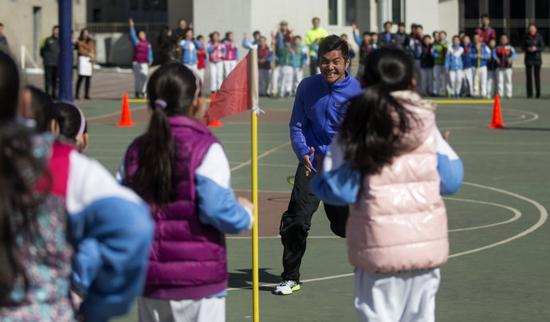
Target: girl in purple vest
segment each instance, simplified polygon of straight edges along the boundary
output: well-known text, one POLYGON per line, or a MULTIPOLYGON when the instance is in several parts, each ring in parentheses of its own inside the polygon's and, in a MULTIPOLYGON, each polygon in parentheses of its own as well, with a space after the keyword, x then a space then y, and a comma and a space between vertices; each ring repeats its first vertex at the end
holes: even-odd
POLYGON ((219 90, 223 81, 224 66, 222 61, 226 53, 226 48, 223 42, 220 41, 220 34, 216 31, 210 34, 210 41, 208 42, 207 49, 209 61, 210 85, 210 89, 212 93, 214 93, 219 90))
POLYGON ((148 130, 130 145, 126 154, 122 170, 122 182, 133 189, 150 205, 156 228, 143 297, 138 300, 139 321, 225 321, 225 298, 227 283, 227 260, 224 233, 237 234, 252 227, 252 205, 245 199, 237 199, 230 185, 230 170, 228 161, 221 145, 213 134, 201 123, 205 110, 200 93, 200 80, 192 71, 182 64, 164 64, 152 74, 147 90, 152 114, 148 130))
POLYGON ((449 248, 445 205, 441 196, 457 192, 462 182, 463 174, 462 162, 437 129, 434 106, 416 93, 414 77, 414 62, 408 54, 399 49, 383 48, 368 55, 363 83, 368 86, 364 92, 352 100, 337 136, 333 139, 319 172, 312 181, 314 193, 325 202, 335 205, 350 205, 350 213, 346 229, 349 261, 355 268, 355 291, 354 304, 360 321, 435 322, 435 299, 440 281, 440 266, 447 262, 449 248))
POLYGON ((136 33, 133 20, 129 19, 130 30, 129 31, 131 40, 134 47, 133 58, 133 69, 135 89, 135 98, 144 98, 148 75, 148 67, 153 61, 153 57, 151 44, 147 40, 145 31, 141 30, 136 33))
POLYGON ((228 31, 224 40, 225 52, 223 59, 224 71, 224 78, 226 78, 232 70, 236 67, 238 59, 239 59, 238 48, 234 42, 234 35, 232 31, 228 31))

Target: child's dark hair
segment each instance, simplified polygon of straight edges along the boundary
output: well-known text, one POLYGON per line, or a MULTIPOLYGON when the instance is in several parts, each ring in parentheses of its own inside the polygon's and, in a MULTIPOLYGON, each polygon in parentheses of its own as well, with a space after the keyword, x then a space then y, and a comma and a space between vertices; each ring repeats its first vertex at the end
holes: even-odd
POLYGON ((147 131, 141 138, 139 157, 139 166, 134 178, 130 179, 129 186, 139 194, 145 201, 154 203, 162 206, 170 201, 173 189, 172 184, 173 167, 176 157, 176 148, 168 120, 168 116, 189 115, 194 100, 200 96, 200 81, 191 70, 179 63, 170 63, 161 66, 150 77, 147 87, 147 92, 149 100, 149 106, 153 111, 147 131))
POLYGON ((86 132, 87 128, 86 121, 84 116, 81 110, 77 107, 69 103, 63 102, 58 102, 54 104, 59 114, 58 121, 61 135, 72 142, 75 143, 78 138, 86 132))
POLYGON ((41 133, 48 132, 50 131, 50 126, 52 121, 57 121, 59 117, 58 110, 55 108, 54 103, 50 96, 40 89, 36 87, 28 85, 26 89, 28 90, 31 95, 33 117, 36 123, 36 130, 41 133))
POLYGON ((400 49, 392 48, 383 48, 378 50, 371 52, 367 58, 363 82, 368 86, 362 94, 352 100, 341 126, 340 139, 344 147, 345 158, 352 168, 359 170, 365 175, 378 174, 385 165, 391 163, 394 157, 404 152, 407 148, 402 141, 403 136, 410 130, 411 115, 390 93, 394 91, 406 90, 410 88, 414 74, 414 65, 410 56, 400 49))
POLYGON ((35 227, 37 212, 45 197, 45 193, 38 193, 35 188, 38 179, 46 175, 46 163, 34 156, 33 134, 31 130, 15 121, 20 87, 20 77, 16 62, 5 52, 0 51, 0 112, 0 307, 13 304, 10 296, 16 282, 22 280, 26 290, 29 284, 21 253, 16 241, 16 237, 34 237, 37 233, 35 227))
POLYGON ((218 35, 219 37, 219 32, 215 31, 213 33, 212 31, 209 35, 210 41, 213 41, 214 39, 214 35, 218 35))
POLYGON ((201 34, 197 36, 197 40, 205 39, 203 38, 205 37, 201 34))
POLYGON ((329 52, 335 50, 341 50, 342 55, 345 59, 349 59, 349 47, 348 42, 344 40, 340 37, 336 35, 329 35, 321 40, 319 44, 318 52, 318 56, 320 57, 329 52))
POLYGON ((430 39, 431 41, 432 37, 432 36, 428 34, 427 34, 423 36, 424 41, 426 39, 430 39))
POLYGON ((231 34, 232 36, 233 32, 231 31, 227 31, 225 34, 225 39, 228 40, 231 34))

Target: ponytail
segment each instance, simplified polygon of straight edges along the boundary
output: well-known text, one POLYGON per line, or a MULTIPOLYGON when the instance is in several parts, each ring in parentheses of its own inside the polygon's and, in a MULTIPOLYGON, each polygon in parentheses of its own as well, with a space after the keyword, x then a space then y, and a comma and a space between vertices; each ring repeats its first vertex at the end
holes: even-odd
POLYGON ((155 103, 147 132, 141 137, 141 148, 139 158, 139 167, 136 176, 136 181, 142 184, 137 184, 133 188, 145 201, 160 204, 158 205, 166 204, 170 199, 172 188, 172 163, 175 158, 175 145, 170 126, 168 122, 168 118, 165 112, 166 102, 158 98, 155 103))
POLYGON ((402 142, 402 138, 410 130, 410 113, 386 90, 378 85, 370 87, 359 96, 353 99, 341 126, 340 137, 341 143, 344 147, 345 158, 352 168, 359 170, 366 175, 378 174, 384 166, 391 163, 393 158, 408 149, 402 142))
POLYGON ((200 83, 198 79, 190 69, 179 63, 169 63, 161 66, 151 75, 147 88, 147 93, 152 114, 147 131, 140 139, 140 145, 138 167, 136 174, 127 179, 129 186, 135 191, 147 202, 162 206, 171 201, 171 197, 174 165, 176 158, 176 145, 168 118, 175 116, 184 116, 189 115, 193 102, 200 94, 200 83))
POLYGON ((402 138, 411 130, 411 122, 415 121, 414 115, 404 108, 397 99, 390 94, 394 91, 407 90, 411 86, 413 75, 413 67, 412 62, 406 53, 398 49, 387 48, 373 51, 367 58, 365 75, 363 80, 368 86, 362 94, 352 99, 349 107, 341 125, 340 136, 340 142, 344 148, 344 157, 351 167, 360 171, 365 175, 379 174, 383 167, 391 163, 394 158, 404 152, 409 148, 402 138))

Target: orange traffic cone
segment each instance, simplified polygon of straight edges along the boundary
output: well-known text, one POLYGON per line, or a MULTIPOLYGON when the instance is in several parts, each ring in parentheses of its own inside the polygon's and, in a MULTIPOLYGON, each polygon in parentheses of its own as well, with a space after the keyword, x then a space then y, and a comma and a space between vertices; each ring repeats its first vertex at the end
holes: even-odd
POLYGON ((503 125, 501 106, 500 99, 499 95, 496 95, 494 100, 493 115, 491 123, 489 126, 492 129, 500 129, 504 128, 504 123, 503 125))
POLYGON ((132 121, 132 118, 129 104, 128 95, 126 92, 123 96, 122 103, 122 107, 121 116, 119 122, 115 125, 118 127, 132 127, 136 124, 132 121))
MULTIPOLYGON (((224 126, 222 122, 219 120, 209 120, 208 125, 208 127, 222 127, 224 126)), ((215 99, 216 94, 214 93, 212 93, 210 97, 210 105, 212 105, 215 99)))

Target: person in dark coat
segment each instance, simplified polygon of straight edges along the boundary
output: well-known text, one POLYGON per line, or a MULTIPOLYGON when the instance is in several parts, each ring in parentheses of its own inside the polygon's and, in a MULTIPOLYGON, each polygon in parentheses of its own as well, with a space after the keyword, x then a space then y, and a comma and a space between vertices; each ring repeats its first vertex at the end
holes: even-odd
POLYGON ((392 47, 395 46, 395 40, 396 42, 395 36, 392 32, 393 25, 391 21, 386 21, 383 26, 384 28, 384 32, 380 33, 379 37, 378 42, 380 48, 388 47, 392 47))
POLYGON ((175 41, 178 41, 184 38, 185 38, 185 33, 186 35, 188 29, 192 27, 191 25, 188 25, 187 21, 184 19, 179 19, 178 22, 178 27, 172 32, 172 36, 175 41))
POLYGON ((43 60, 44 68, 44 76, 45 92, 49 94, 52 98, 56 99, 57 97, 58 64, 60 51, 59 40, 59 28, 57 25, 52 28, 52 35, 45 39, 40 50, 40 54, 43 60))
POLYGON ((176 40, 172 37, 173 35, 172 31, 168 27, 164 27, 161 32, 157 40, 158 56, 158 64, 162 65, 166 63, 175 61, 177 60, 176 55, 177 48, 177 44, 176 40))
POLYGON ((3 51, 7 53, 11 53, 10 52, 8 41, 5 35, 4 34, 4 24, 0 22, 0 51, 3 51))
POLYGON ((541 94, 540 85, 540 76, 542 61, 541 53, 544 47, 544 41, 542 36, 538 32, 535 24, 530 24, 523 45, 525 56, 524 61, 526 69, 527 87, 527 98, 533 98, 533 76, 535 81, 536 94, 536 98, 540 98, 541 94))

